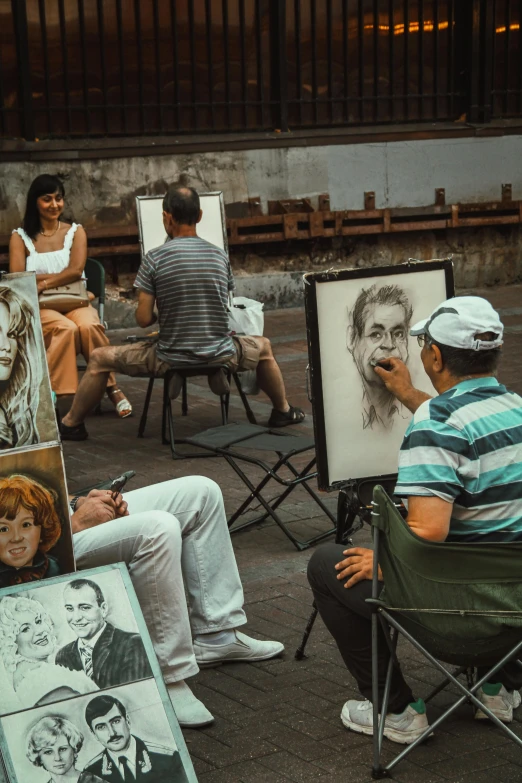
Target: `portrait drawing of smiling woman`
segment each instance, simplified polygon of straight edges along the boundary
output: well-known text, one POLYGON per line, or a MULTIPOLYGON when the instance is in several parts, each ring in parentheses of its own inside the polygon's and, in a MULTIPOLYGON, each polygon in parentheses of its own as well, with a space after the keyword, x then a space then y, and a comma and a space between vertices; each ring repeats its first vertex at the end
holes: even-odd
POLYGON ((103 783, 102 779, 89 772, 79 772, 76 768, 77 757, 84 743, 84 736, 72 722, 63 717, 51 715, 39 719, 30 731, 27 737, 27 757, 35 767, 41 767, 49 774, 48 783, 103 783))
POLYGON ((42 362, 37 346, 34 328, 34 317, 32 309, 28 302, 10 287, 0 286, 0 450, 35 444, 40 440, 36 422, 36 418, 39 401, 39 390, 43 372, 42 362))
POLYGON ((58 575, 60 571, 57 560, 47 553, 57 544, 62 532, 62 525, 58 511, 58 500, 57 493, 30 477, 18 473, 0 479, 0 587, 4 587, 58 575))
POLYGON ((3 714, 46 704, 80 694, 90 693, 99 689, 95 683, 83 672, 72 672, 65 668, 54 663, 55 655, 59 645, 55 634, 53 621, 40 602, 35 599, 22 596, 6 596, 0 599, 0 682, 2 697, 0 701, 0 710, 3 714))

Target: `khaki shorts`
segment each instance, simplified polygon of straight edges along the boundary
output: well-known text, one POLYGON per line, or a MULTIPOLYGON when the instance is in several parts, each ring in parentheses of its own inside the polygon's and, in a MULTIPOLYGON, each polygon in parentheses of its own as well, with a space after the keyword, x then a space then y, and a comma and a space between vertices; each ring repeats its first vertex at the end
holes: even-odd
MULTIPOLYGON (((173 367, 169 364, 156 356, 157 343, 142 342, 123 346, 110 346, 110 355, 105 370, 110 370, 133 377, 147 375, 162 377, 173 367)), ((236 349, 235 354, 206 362, 201 359, 201 364, 226 364, 233 372, 250 370, 254 370, 257 366, 262 348, 262 338, 244 335, 232 337, 236 349)))

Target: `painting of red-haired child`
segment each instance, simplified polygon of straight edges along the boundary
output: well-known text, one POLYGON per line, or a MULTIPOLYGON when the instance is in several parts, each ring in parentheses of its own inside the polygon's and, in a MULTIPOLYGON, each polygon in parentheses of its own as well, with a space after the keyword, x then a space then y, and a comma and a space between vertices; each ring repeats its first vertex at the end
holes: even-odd
POLYGON ((57 445, 4 452, 0 457, 0 588, 51 577, 75 570, 66 482, 61 447, 57 445))

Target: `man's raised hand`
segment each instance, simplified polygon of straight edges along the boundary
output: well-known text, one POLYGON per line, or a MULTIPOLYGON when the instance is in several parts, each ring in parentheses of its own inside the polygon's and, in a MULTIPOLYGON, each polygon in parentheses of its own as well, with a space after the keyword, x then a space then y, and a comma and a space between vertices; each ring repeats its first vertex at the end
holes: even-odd
POLYGON ((389 391, 406 407, 412 412, 415 412, 420 405, 425 401, 431 398, 428 394, 417 389, 413 386, 410 373, 405 363, 401 360, 395 357, 388 357, 384 367, 378 364, 374 368, 375 373, 379 376, 389 391))

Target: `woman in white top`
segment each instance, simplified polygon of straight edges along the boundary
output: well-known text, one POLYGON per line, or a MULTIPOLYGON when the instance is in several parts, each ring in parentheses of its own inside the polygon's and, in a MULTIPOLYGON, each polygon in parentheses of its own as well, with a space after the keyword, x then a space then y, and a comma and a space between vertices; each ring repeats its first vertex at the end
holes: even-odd
MULTIPOLYGON (((64 207, 64 186, 59 178, 45 174, 37 177, 32 183, 28 192, 23 227, 13 231, 9 251, 9 264, 10 272, 32 271, 36 273, 38 294, 47 289, 77 281, 82 277, 87 257, 87 239, 84 229, 76 223, 69 224, 60 220, 64 207)), ((109 341, 95 309, 90 305, 63 314, 51 309, 40 309, 41 318, 52 389, 58 396, 75 394, 78 384, 76 357, 81 352, 87 361, 94 348, 108 345, 109 341)), ((107 384, 107 394, 115 406, 119 416, 123 418, 131 414, 132 408, 126 397, 116 386, 115 376, 111 374, 107 384)))

